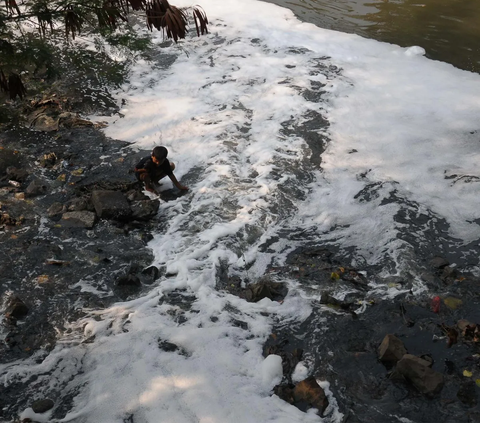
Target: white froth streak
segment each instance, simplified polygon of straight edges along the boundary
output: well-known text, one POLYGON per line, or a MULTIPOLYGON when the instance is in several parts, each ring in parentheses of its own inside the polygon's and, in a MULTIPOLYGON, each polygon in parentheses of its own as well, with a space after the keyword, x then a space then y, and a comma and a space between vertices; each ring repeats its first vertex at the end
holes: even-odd
MULTIPOLYGON (((365 243, 366 234, 376 237, 366 248, 382 247, 395 236, 391 221, 396 205, 378 207, 378 202, 360 203, 353 198, 366 184, 356 176, 367 171, 365 178, 371 182, 384 182, 380 193, 386 197, 392 185, 413 201, 421 201, 452 224, 452 232, 467 237, 465 219, 478 217, 472 205, 476 184, 452 186, 442 178, 444 170, 467 173, 475 172, 474 162, 478 157, 468 130, 473 130, 480 107, 477 94, 480 82, 478 76, 455 70, 451 66, 431 62, 405 49, 299 23, 288 10, 255 1, 207 0, 201 2, 211 21, 212 36, 193 41, 189 58, 182 54, 167 72, 160 75, 146 63, 139 63, 132 74, 130 87, 125 87, 126 106, 121 119, 112 119, 106 135, 136 143, 144 149, 160 143, 168 147, 179 178, 199 167, 201 178, 190 181, 191 194, 162 206, 162 216, 169 221, 166 230, 152 242, 157 264, 164 265, 173 276, 164 280, 144 298, 112 307, 101 315, 101 321, 85 320, 85 336, 96 335, 95 343, 76 347, 86 353, 83 362, 84 375, 77 375, 72 385, 86 383, 65 421, 87 421, 118 422, 134 413, 135 421, 156 422, 317 422, 321 419, 313 413, 306 414, 270 395, 268 375, 276 376, 262 365, 261 345, 270 332, 270 320, 261 313, 266 311, 286 319, 304 319, 309 313, 308 304, 291 294, 282 305, 265 300, 255 305, 215 291, 215 267, 222 259, 235 268, 254 261, 261 264, 250 269, 253 278, 261 275, 267 265, 257 247, 278 229, 274 218, 269 219, 265 210, 273 199, 278 182, 271 177, 278 158, 287 158, 286 149, 294 150, 293 161, 301 159, 305 145, 301 139, 285 141, 279 137, 280 123, 314 108, 289 84, 279 84, 288 79, 298 87, 308 87, 310 79, 325 83, 329 94, 328 113, 331 140, 310 200, 300 206, 299 217, 281 225, 315 226, 327 230, 335 224, 351 225, 339 233, 347 244, 365 243), (158 302, 164 293, 175 288, 189 288, 196 293, 195 313, 158 302), (310 59, 329 55, 332 63, 342 68, 343 76, 329 81, 322 75, 312 76, 310 59), (256 240, 246 246, 241 258, 225 241, 248 226, 261 228, 256 240), (230 324, 231 314, 224 309, 228 303, 238 310, 238 318, 249 324, 246 332, 230 324), (163 340, 177 344, 185 354, 160 352, 156 344, 163 340), (309 49, 301 54, 286 53, 290 46, 309 49), (217 49, 210 41, 224 37, 228 42, 217 49), (180 325, 174 319, 182 314, 187 320, 180 325), (224 207, 227 203, 234 204, 229 216, 224 207), (248 122, 248 137, 241 131, 248 122), (256 48, 255 37, 264 48, 256 48), (453 145, 450 137, 459 137, 453 145)), ((341 421, 341 413, 334 411, 334 421, 341 421)), ((180 0, 178 6, 191 5, 180 0)))

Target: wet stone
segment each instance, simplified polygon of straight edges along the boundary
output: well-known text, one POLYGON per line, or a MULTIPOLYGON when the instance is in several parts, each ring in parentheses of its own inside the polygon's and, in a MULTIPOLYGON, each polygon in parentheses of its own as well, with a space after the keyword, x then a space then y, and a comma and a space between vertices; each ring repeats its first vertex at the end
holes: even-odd
POLYGON ((54 202, 48 209, 48 216, 51 218, 61 215, 65 210, 63 204, 58 202, 54 202))
POLYGON ((54 402, 50 399, 41 399, 33 402, 31 407, 34 412, 37 413, 43 413, 53 408, 54 404, 54 402))
POLYGON ((5 314, 8 316, 16 318, 20 318, 24 317, 28 314, 29 310, 29 309, 20 298, 16 297, 12 297, 9 301, 5 314))
POLYGON ((380 361, 389 364, 394 364, 398 362, 407 352, 401 340, 392 334, 386 335, 381 344, 378 352, 380 361))
POLYGON ((94 226, 96 219, 95 213, 87 211, 75 211, 71 212, 63 213, 61 222, 62 226, 71 227, 81 227, 90 229, 94 226))
POLYGON ((315 378, 312 376, 296 384, 294 389, 293 394, 295 402, 304 402, 313 407, 319 410, 320 415, 324 415, 323 414, 328 405, 328 400, 323 389, 319 386, 315 378))
POLYGON ((160 204, 160 200, 143 200, 141 201, 136 201, 131 204, 132 218, 140 220, 147 220, 151 218, 156 215, 159 209, 160 204))
POLYGON ((25 194, 31 197, 39 195, 44 195, 47 191, 47 185, 38 179, 34 179, 28 186, 25 191, 25 194))
POLYGON ((449 264, 448 260, 442 257, 434 257, 429 263, 430 266, 436 269, 442 269, 445 267, 449 265, 449 264))
POLYGON ((421 393, 428 394, 435 394, 441 391, 444 385, 444 378, 442 374, 431 369, 429 362, 413 355, 409 354, 405 354, 401 360, 397 363, 396 372, 402 375, 405 379, 413 384, 421 393))
POLYGON ((102 190, 97 190, 92 192, 91 200, 96 211, 98 217, 102 218, 123 219, 131 215, 132 211, 128 202, 124 194, 120 191, 102 190))

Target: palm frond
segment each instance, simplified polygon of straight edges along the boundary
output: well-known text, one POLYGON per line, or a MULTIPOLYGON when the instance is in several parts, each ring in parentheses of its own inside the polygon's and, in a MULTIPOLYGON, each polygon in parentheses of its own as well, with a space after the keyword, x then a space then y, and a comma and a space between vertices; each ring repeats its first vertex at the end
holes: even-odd
POLYGON ((5 5, 8 12, 13 13, 15 10, 19 16, 21 13, 21 12, 15 0, 5 0, 5 5))
POLYGON ((0 70, 0 90, 6 93, 7 92, 9 91, 8 85, 8 81, 3 71, 4 70, 0 70))
POLYGON ((200 6, 194 6, 193 9, 193 16, 197 32, 197 36, 208 34, 208 30, 207 26, 209 22, 205 12, 204 11, 200 6))
POLYGON ((145 10, 146 0, 128 0, 129 3, 133 10, 137 11, 138 10, 145 10))
POLYGON ((53 18, 52 13, 49 9, 46 4, 41 4, 39 5, 39 9, 36 14, 36 15, 39 25, 38 29, 39 29, 40 34, 44 37, 46 36, 47 26, 49 26, 51 31, 53 32, 53 18))
POLYGON ((68 37, 71 32, 72 39, 75 39, 76 33, 80 33, 83 20, 77 12, 71 7, 66 9, 65 18, 65 23, 66 37, 68 37))

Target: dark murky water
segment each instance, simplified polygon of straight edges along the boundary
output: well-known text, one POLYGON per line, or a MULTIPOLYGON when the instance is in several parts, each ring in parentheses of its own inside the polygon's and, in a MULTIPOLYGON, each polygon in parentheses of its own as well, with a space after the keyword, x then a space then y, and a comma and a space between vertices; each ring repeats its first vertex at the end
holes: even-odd
POLYGON ((461 69, 480 73, 480 2, 476 0, 313 0, 267 0, 271 2, 289 8, 301 19, 321 27, 360 35, 369 38, 404 46, 418 45, 425 49, 427 57, 449 63, 461 69))

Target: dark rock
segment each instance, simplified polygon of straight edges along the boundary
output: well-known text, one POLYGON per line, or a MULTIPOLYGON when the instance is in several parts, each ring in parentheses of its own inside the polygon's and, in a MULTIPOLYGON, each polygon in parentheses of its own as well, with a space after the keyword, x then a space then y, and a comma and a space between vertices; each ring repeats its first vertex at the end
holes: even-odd
POLYGON ((13 317, 18 319, 19 318, 25 317, 28 313, 29 312, 29 308, 25 305, 21 299, 15 296, 8 301, 8 303, 5 314, 8 316, 13 317))
POLYGON ((397 363, 396 372, 402 375, 405 379, 413 384, 421 393, 428 394, 435 394, 441 391, 444 385, 444 377, 441 373, 437 372, 430 368, 430 363, 427 361, 410 354, 405 354, 401 360, 397 363))
POLYGON ((67 206, 68 211, 81 211, 88 210, 89 208, 89 201, 85 198, 75 198, 69 202, 67 206))
POLYGON ((436 269, 442 269, 445 267, 449 265, 449 264, 448 260, 442 257, 434 257, 429 263, 430 266, 436 269))
POLYGON ((459 389, 457 393, 457 398, 464 404, 470 407, 474 407, 477 403, 477 389, 476 384, 473 380, 469 380, 463 382, 459 389))
POLYGON ((131 215, 132 211, 128 202, 123 193, 119 191, 103 190, 97 190, 92 192, 91 200, 99 218, 125 219, 131 215))
POLYGON ((174 352, 180 349, 179 348, 176 344, 175 344, 165 341, 160 341, 159 339, 158 345, 161 350, 168 352, 174 352))
POLYGON ((48 216, 51 218, 55 217, 60 215, 66 211, 64 206, 62 203, 56 202, 49 207, 48 212, 48 216))
POLYGON ((249 302, 257 302, 265 298, 277 301, 284 298, 286 294, 286 290, 284 284, 271 281, 267 278, 266 278, 256 283, 251 285, 246 289, 245 294, 245 299, 249 302))
POLYGON ((21 182, 25 181, 29 174, 25 169, 19 169, 13 166, 9 166, 6 170, 7 175, 9 179, 12 179, 16 181, 21 182))
POLYGON ((396 364, 407 352, 401 340, 395 336, 391 334, 387 334, 383 340, 378 350, 379 360, 385 363, 390 364, 396 364))
POLYGON ((293 405, 295 401, 294 396, 294 385, 289 384, 287 385, 276 385, 273 389, 274 394, 276 395, 283 400, 293 405))
POLYGON ((457 269, 453 267, 447 266, 443 268, 443 271, 440 277, 441 277, 442 281, 447 282, 454 282, 452 281, 459 277, 459 273, 457 269))
POLYGON ((154 200, 148 200, 136 201, 132 203, 131 202, 132 218, 134 219, 143 220, 147 220, 155 216, 159 210, 160 202, 157 198, 154 200))
POLYGON ((128 201, 132 202, 139 201, 149 200, 149 197, 144 194, 141 192, 135 189, 132 189, 126 193, 126 198, 127 196, 128 201))
POLYGON ((154 282, 154 281, 158 279, 160 275, 160 271, 157 267, 152 265, 146 268, 141 271, 141 279, 143 283, 150 284, 154 282))
POLYGON ((315 378, 312 376, 300 382, 295 386, 293 394, 295 402, 304 402, 308 403, 312 407, 317 408, 322 416, 324 412, 328 405, 328 400, 323 389, 319 386, 315 378))
POLYGON ((25 191, 26 195, 31 197, 39 195, 44 195, 47 191, 47 187, 43 182, 38 179, 34 179, 28 186, 25 191))
POLYGON ((75 211, 71 212, 63 213, 62 217, 61 224, 68 227, 81 227, 89 229, 93 227, 95 223, 96 219, 95 213, 87 211, 75 211))
POLYGON ((31 407, 34 412, 37 413, 43 413, 49 410, 54 407, 54 402, 50 399, 40 399, 42 400, 37 400, 33 402, 31 407))
POLYGON ((136 276, 132 274, 127 274, 127 275, 120 277, 117 281, 117 285, 120 286, 131 286, 140 287, 141 283, 140 279, 136 276))

